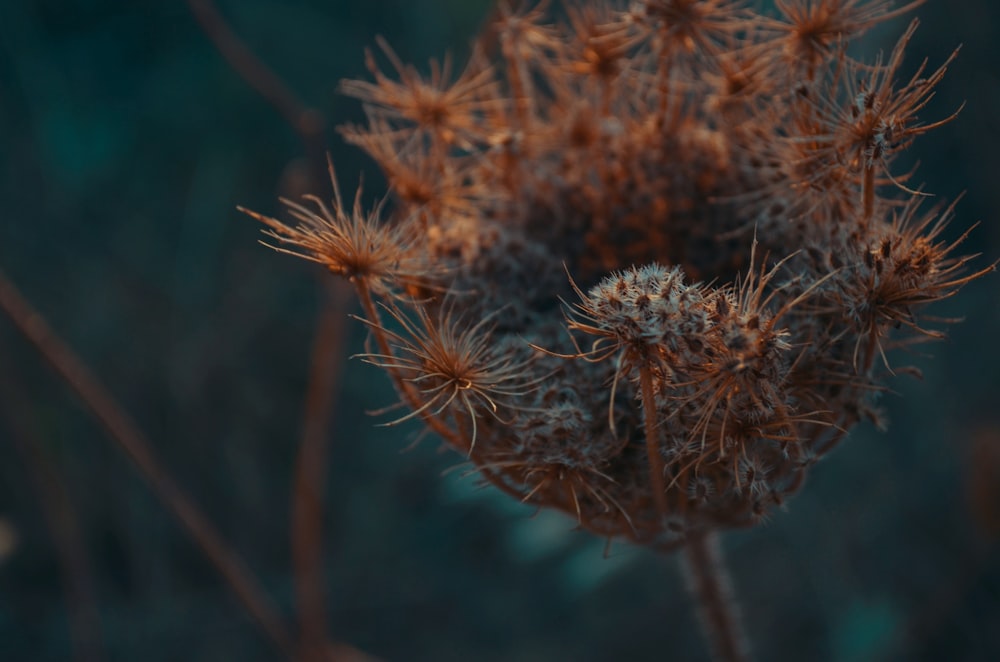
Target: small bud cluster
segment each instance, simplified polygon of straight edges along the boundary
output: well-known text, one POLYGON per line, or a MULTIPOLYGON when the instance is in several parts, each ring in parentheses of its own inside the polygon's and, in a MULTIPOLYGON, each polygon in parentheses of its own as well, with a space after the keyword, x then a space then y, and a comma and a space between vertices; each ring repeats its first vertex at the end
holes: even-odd
POLYGON ((682 345, 687 346, 699 342, 707 328, 708 316, 704 297, 698 288, 685 286, 683 271, 678 267, 667 269, 657 264, 631 269, 605 278, 586 295, 580 293, 582 302, 576 305, 579 319, 570 319, 569 328, 606 338, 637 356, 670 351, 675 365, 682 354, 682 345))
POLYGON ((893 157, 934 125, 917 120, 946 67, 897 83, 915 22, 885 61, 859 62, 847 55, 847 44, 862 32, 919 4, 894 8, 888 0, 843 2, 781 1, 772 15, 751 11, 742 0, 641 0, 624 9, 612 2, 569 2, 557 19, 544 6, 513 10, 504 2, 455 80, 448 60, 425 77, 380 43, 395 75, 385 74, 372 53, 367 58, 374 82, 347 81, 342 90, 364 101, 369 123, 342 132, 376 160, 388 178, 396 207, 388 219, 315 202, 318 213, 289 202, 296 227, 258 215, 281 244, 355 282, 374 344, 365 359, 387 371, 409 413, 470 459, 485 480, 524 502, 565 511, 594 533, 666 548, 710 529, 753 525, 802 486, 808 468, 861 419, 879 420, 875 399, 883 388, 894 346, 940 335, 919 319, 923 305, 945 298, 993 267, 972 273, 942 233, 953 207, 920 210, 923 193, 906 187, 906 175, 893 172, 893 157))

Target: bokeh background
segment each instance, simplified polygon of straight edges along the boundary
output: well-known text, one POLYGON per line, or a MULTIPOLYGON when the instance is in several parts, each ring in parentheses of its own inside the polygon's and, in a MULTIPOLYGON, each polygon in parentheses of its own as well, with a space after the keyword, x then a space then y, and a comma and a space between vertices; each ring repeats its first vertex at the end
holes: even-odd
MULTIPOLYGON (((311 186, 304 146, 287 122, 224 61, 181 0, 10 0, 0 4, 0 267, 107 385, 154 442, 160 461, 236 548, 290 621, 296 610, 289 549, 291 497, 314 335, 330 296, 320 272, 259 245, 259 226, 235 210, 237 204, 277 214, 277 195, 297 195, 311 186)), ((803 493, 764 527, 725 535, 724 546, 759 660, 995 660, 1000 658, 1000 278, 991 274, 936 308, 937 315, 966 318, 915 362, 925 373, 923 382, 900 376, 885 403, 892 423, 886 434, 863 425, 813 473, 803 493)), ((534 512, 479 486, 429 437, 406 453, 417 427, 381 428, 365 413, 395 400, 382 373, 357 361, 344 360, 331 413, 323 535, 328 628, 331 639, 386 660, 705 660, 705 649, 674 559, 594 539, 561 516, 534 512)), ((0 321, 0 660, 271 660, 277 656, 215 572, 85 410, 4 317, 0 321)), ((330 150, 347 189, 363 170, 370 193, 383 186, 373 163, 338 140, 334 126, 361 118, 358 103, 335 93, 340 78, 365 76, 363 51, 381 33, 405 60, 422 63, 449 50, 461 56, 491 8, 489 0, 230 0, 217 5, 234 32, 309 106, 321 112, 330 150)), ((933 68, 961 41, 965 46, 923 117, 932 121, 969 102, 957 121, 917 141, 918 179, 947 199, 966 191, 951 236, 981 219, 966 245, 984 265, 1000 256, 998 4, 990 0, 930 1, 917 11, 923 24, 908 52, 910 67, 927 55, 933 68)), ((873 31, 864 48, 890 47, 906 19, 873 31)), ((362 350, 364 329, 349 319, 341 357, 362 350)))

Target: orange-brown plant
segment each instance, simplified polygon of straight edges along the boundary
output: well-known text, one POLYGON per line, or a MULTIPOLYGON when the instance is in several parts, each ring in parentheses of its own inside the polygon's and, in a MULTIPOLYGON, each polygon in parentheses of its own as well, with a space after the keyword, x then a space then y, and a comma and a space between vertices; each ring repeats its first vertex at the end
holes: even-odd
POLYGON ((755 524, 802 486, 807 470, 861 419, 878 419, 877 397, 891 372, 889 354, 898 345, 941 335, 920 320, 922 306, 946 297, 993 267, 969 273, 957 245, 939 238, 953 207, 919 211, 924 193, 906 187, 907 174, 893 174, 893 157, 920 135, 954 116, 924 124, 918 119, 949 61, 925 76, 925 64, 900 87, 897 81, 915 20, 886 60, 855 61, 845 46, 866 30, 921 3, 895 8, 885 0, 781 0, 777 16, 763 16, 739 0, 638 0, 626 8, 613 3, 568 3, 564 21, 543 7, 503 7, 459 77, 451 82, 448 61, 425 78, 381 44, 400 80, 384 74, 369 53, 374 82, 347 81, 341 89, 363 101, 370 123, 344 132, 383 168, 397 204, 384 219, 319 203, 320 214, 288 202, 296 226, 256 214, 272 235, 355 282, 376 347, 366 358, 389 373, 410 413, 397 420, 420 418, 477 467, 483 479, 526 503, 562 510, 599 535, 663 549, 685 548, 720 658, 741 659, 744 650, 711 561, 711 533, 755 524))

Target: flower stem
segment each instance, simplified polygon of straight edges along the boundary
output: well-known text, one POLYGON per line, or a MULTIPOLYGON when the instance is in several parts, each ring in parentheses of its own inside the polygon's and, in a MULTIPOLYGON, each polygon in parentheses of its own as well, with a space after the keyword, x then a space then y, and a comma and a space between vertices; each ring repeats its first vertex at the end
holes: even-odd
POLYGON ((722 558, 717 535, 713 533, 697 533, 691 535, 685 543, 685 555, 688 589, 699 605, 699 614, 704 634, 713 652, 713 658, 719 662, 747 662, 749 658, 747 641, 743 632, 729 576, 722 558))
POLYGON ((864 170, 864 176, 862 190, 863 212, 863 222, 867 225, 872 218, 874 213, 875 191, 875 171, 873 166, 866 166, 864 170))
POLYGON ((326 583, 324 571, 324 498, 330 447, 337 439, 330 434, 334 406, 340 389, 344 353, 347 337, 345 310, 352 292, 342 281, 326 281, 320 285, 325 294, 316 330, 310 361, 310 375, 303 416, 301 440, 296 458, 290 516, 292 569, 299 623, 303 662, 314 662, 325 659, 323 651, 330 645, 327 634, 326 583))
POLYGON ((651 484, 655 504, 661 519, 667 514, 667 508, 664 479, 664 464, 660 449, 660 430, 656 425, 656 411, 652 379, 652 373, 648 366, 644 365, 640 368, 640 381, 644 412, 644 423, 651 484))
POLYGON ((226 581, 235 595, 284 659, 297 660, 293 640, 278 609, 240 556, 225 541, 219 532, 198 506, 163 467, 154 451, 155 447, 108 389, 23 297, 13 283, 0 271, 0 306, 24 337, 34 346, 49 365, 77 395, 120 449, 132 462, 154 494, 167 509, 226 581))

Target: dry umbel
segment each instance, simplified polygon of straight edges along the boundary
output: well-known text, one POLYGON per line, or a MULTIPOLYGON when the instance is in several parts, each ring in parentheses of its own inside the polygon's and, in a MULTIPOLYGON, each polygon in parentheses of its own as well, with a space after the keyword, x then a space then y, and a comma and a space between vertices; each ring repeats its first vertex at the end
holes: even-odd
MULTIPOLYGON (((955 115, 922 123, 921 114, 951 59, 929 73, 924 63, 899 83, 914 20, 888 57, 860 63, 847 54, 847 44, 872 26, 915 8, 878 0, 781 0, 774 16, 758 14, 740 0, 639 0, 626 7, 613 3, 569 3, 562 12, 502 5, 457 79, 450 80, 451 64, 432 64, 426 78, 381 44, 398 80, 383 72, 372 53, 367 57, 375 82, 346 82, 341 89, 363 101, 370 122, 343 133, 372 156, 387 176, 395 205, 385 217, 318 204, 318 214, 288 202, 296 226, 253 214, 268 225, 272 237, 354 281, 377 349, 365 357, 390 375, 411 418, 419 418, 471 461, 485 480, 526 503, 563 510, 594 533, 667 550, 685 544, 706 551, 704 537, 713 530, 754 525, 801 487, 808 469, 862 419, 879 420, 877 398, 894 369, 893 348, 942 335, 921 319, 923 305, 945 298, 994 267, 970 272, 958 244, 941 238, 954 207, 921 204, 926 196, 892 160, 918 137, 955 115), (342 255, 369 256, 371 267, 345 266, 342 255)), ((720 644, 721 655, 738 659, 738 643, 720 644)))

